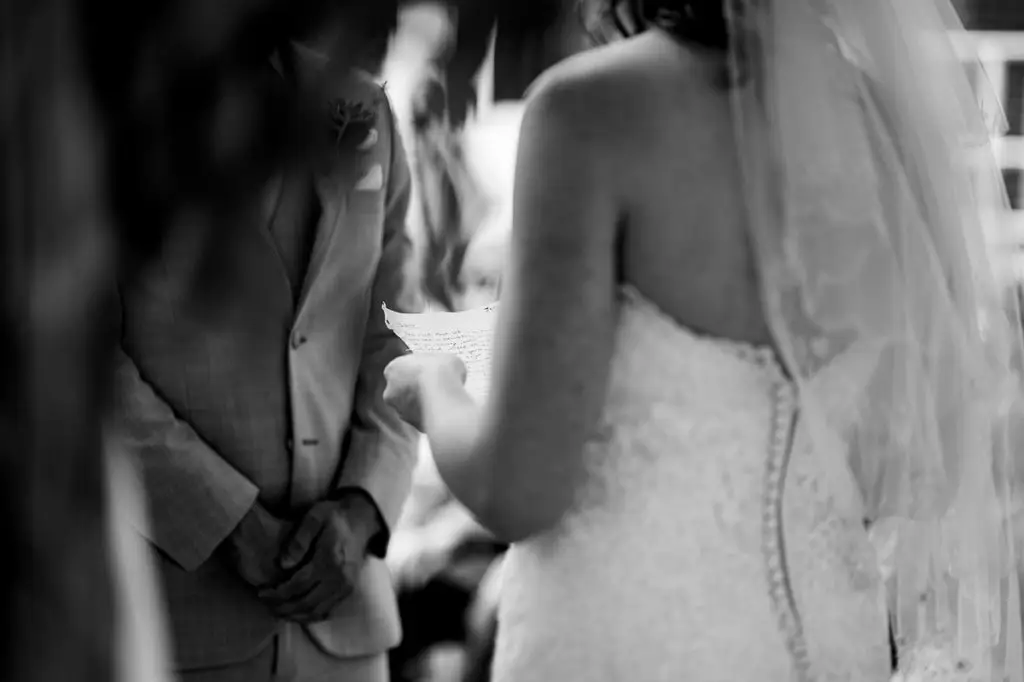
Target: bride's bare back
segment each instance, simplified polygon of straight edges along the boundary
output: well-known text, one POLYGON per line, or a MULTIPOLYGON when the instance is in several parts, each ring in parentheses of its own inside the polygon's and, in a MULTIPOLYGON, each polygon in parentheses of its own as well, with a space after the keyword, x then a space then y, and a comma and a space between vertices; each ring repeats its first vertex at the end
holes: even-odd
POLYGON ((766 343, 769 337, 762 311, 753 255, 748 240, 747 220, 742 198, 729 91, 723 84, 725 54, 689 49, 661 31, 651 31, 632 39, 578 56, 549 77, 588 81, 595 87, 608 89, 609 100, 621 102, 621 108, 594 110, 595 127, 603 127, 616 142, 605 146, 606 153, 614 155, 614 165, 620 168, 625 213, 621 226, 621 276, 678 321, 697 332, 755 343, 766 343))
POLYGON ((619 285, 629 284, 683 326, 697 333, 761 345, 768 340, 747 232, 738 173, 728 91, 722 87, 724 56, 690 50, 663 34, 654 32, 573 57, 545 74, 534 87, 523 118, 516 166, 511 253, 498 328, 492 391, 486 421, 494 426, 488 437, 495 449, 495 480, 502 480, 501 497, 529 490, 530 505, 487 500, 499 513, 481 513, 494 531, 513 541, 552 525, 568 507, 580 480, 583 445, 592 439, 603 415, 619 325, 619 285))

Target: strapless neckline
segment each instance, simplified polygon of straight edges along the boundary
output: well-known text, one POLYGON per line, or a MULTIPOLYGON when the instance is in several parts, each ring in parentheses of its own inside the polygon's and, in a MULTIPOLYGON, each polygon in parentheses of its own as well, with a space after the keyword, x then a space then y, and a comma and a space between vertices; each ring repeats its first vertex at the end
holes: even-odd
POLYGON ((746 363, 753 365, 769 374, 775 379, 788 382, 787 375, 773 347, 701 332, 683 324, 631 284, 622 284, 618 288, 621 299, 635 309, 643 313, 668 332, 683 337, 689 342, 701 345, 711 346, 746 363))

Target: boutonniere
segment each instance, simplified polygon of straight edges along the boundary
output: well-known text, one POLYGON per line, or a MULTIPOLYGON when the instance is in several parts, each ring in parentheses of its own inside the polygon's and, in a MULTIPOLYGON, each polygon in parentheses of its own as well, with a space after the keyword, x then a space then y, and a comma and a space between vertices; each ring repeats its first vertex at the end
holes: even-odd
POLYGON ((353 152, 368 152, 376 143, 378 138, 377 123, 380 101, 376 100, 369 103, 362 101, 340 98, 329 101, 328 111, 332 138, 336 150, 342 154, 353 152))

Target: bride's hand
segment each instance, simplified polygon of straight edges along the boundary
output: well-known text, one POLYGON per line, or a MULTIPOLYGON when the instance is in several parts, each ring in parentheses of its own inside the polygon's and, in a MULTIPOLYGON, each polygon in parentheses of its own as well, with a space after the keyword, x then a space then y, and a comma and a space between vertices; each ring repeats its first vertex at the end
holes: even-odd
POLYGON ((419 430, 424 431, 423 416, 423 398, 426 386, 449 385, 462 385, 465 381, 467 372, 464 364, 457 356, 443 353, 410 353, 394 360, 384 369, 384 376, 387 383, 383 395, 385 402, 395 410, 407 422, 419 430))

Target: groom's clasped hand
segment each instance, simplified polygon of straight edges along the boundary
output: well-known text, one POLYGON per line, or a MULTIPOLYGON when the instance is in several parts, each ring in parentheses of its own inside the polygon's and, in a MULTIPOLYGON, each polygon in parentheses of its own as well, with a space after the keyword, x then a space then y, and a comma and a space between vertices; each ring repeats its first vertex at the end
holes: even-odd
POLYGON ((238 573, 249 585, 257 589, 260 599, 279 617, 302 623, 313 623, 326 620, 335 608, 352 593, 372 540, 384 528, 378 512, 368 497, 357 491, 344 491, 333 498, 316 503, 295 524, 280 520, 259 506, 244 519, 229 543, 231 557, 238 573))
MULTIPOLYGON (((239 576, 256 591, 259 597, 277 617, 300 623, 313 623, 327 620, 335 608, 352 593, 372 541, 384 530, 383 520, 371 499, 359 490, 342 490, 333 497, 315 504, 295 522, 280 519, 258 504, 245 516, 225 543, 228 559, 239 576)), ((387 385, 384 400, 416 429, 423 430, 422 395, 426 384, 464 384, 467 369, 458 357, 441 353, 416 353, 397 358, 384 371, 387 385)))

